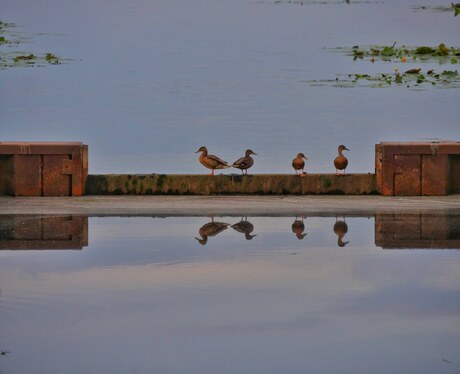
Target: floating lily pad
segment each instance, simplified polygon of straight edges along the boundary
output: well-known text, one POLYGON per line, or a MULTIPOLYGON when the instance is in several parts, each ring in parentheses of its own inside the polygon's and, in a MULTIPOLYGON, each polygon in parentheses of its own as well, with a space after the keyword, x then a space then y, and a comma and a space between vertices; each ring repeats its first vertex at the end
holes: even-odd
POLYGON ((32 53, 28 51, 23 51, 17 50, 17 47, 25 43, 31 43, 32 38, 23 33, 17 31, 16 25, 12 23, 7 23, 0 21, 0 69, 16 67, 25 67, 38 66, 55 65, 60 64, 64 61, 71 61, 68 59, 62 59, 52 53, 32 53))
POLYGON ((337 75, 335 79, 321 80, 311 80, 306 82, 313 86, 325 86, 345 88, 368 87, 373 87, 378 88, 396 86, 394 87, 417 88, 427 88, 431 87, 442 88, 460 88, 460 77, 457 70, 453 71, 449 70, 445 70, 441 72, 436 72, 432 69, 423 74, 421 67, 416 69, 411 69, 403 73, 396 69, 394 73, 383 73, 374 75, 366 74, 343 74, 337 75))
POLYGON ((404 46, 396 46, 396 41, 390 46, 360 46, 356 45, 352 47, 344 47, 331 49, 334 51, 346 54, 356 60, 360 59, 367 60, 371 62, 381 61, 392 62, 427 62, 450 63, 457 63, 458 59, 456 57, 460 56, 460 47, 449 47, 442 43, 437 46, 418 46, 414 47, 404 46))

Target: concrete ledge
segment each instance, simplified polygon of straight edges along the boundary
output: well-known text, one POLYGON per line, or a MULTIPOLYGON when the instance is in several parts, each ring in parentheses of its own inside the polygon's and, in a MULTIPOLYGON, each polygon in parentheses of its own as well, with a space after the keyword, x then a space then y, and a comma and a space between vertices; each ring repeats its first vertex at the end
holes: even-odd
POLYGON ((303 177, 292 175, 217 175, 213 177, 205 175, 167 175, 161 174, 139 175, 88 175, 85 194, 90 195, 244 195, 285 195, 290 194, 305 195, 309 194, 326 195, 362 195, 377 194, 376 175, 370 174, 352 174, 345 176, 336 176, 332 174, 309 174, 303 177))
POLYGON ((132 215, 161 216, 296 216, 323 216, 346 215, 370 216, 380 213, 399 213, 415 214, 422 212, 433 214, 460 214, 460 195, 452 195, 444 197, 388 197, 372 195, 362 196, 304 195, 268 196, 158 196, 123 195, 119 196, 46 197, 0 197, 0 216, 11 214, 78 215, 105 216, 109 215, 120 216, 132 215))

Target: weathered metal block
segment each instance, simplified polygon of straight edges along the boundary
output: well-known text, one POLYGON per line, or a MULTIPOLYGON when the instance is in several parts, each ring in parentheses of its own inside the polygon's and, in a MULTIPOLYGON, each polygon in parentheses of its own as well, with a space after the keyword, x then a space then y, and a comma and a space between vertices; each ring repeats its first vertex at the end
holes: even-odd
POLYGON ((450 185, 451 193, 460 193, 460 155, 450 155, 449 158, 449 164, 451 171, 450 171, 452 178, 450 182, 450 185))
POLYGON ((81 196, 84 192, 86 179, 88 174, 88 147, 79 142, 53 143, 42 143, 32 142, 28 143, 0 142, 0 194, 8 194, 16 196, 81 196))
POLYGON ((440 196, 460 192, 460 142, 424 142, 388 143, 384 142, 376 145, 376 177, 378 190, 382 195, 408 196, 423 195, 440 196))

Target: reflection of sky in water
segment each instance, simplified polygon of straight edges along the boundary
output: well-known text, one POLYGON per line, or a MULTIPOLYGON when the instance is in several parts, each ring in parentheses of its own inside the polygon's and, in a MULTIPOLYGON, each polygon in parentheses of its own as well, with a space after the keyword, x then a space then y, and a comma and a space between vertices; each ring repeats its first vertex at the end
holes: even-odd
MULTIPOLYGON (((333 231, 335 217, 309 217, 304 220, 307 235, 300 241, 290 229, 295 217, 248 217, 257 236, 248 242, 241 233, 230 228, 209 239, 205 247, 195 240, 199 228, 210 220, 205 217, 168 218, 134 217, 89 217, 89 246, 79 251, 0 251, 0 310, 1 348, 13 352, 0 360, 0 370, 7 372, 188 372, 193 373, 214 372, 245 373, 316 372, 356 373, 361 372, 412 372, 425 373, 458 371, 460 332, 459 274, 460 250, 384 250, 374 246, 374 217, 347 217, 348 231, 345 238, 350 243, 344 248, 337 247, 337 237, 333 231)), ((235 224, 240 217, 215 217, 216 221, 235 224)))
MULTIPOLYGON (((23 49, 35 53, 51 51, 59 56, 76 59, 69 64, 45 68, 9 69, 0 73, 0 108, 2 115, 2 140, 82 140, 90 145, 90 173, 125 172, 202 173, 203 169, 192 154, 200 145, 208 145, 210 152, 234 162, 248 146, 257 152, 254 173, 290 171, 290 162, 297 152, 303 152, 309 157, 307 171, 334 172, 331 163, 339 143, 349 146, 350 172, 374 171, 374 144, 385 140, 458 139, 458 90, 428 89, 421 91, 410 91, 402 87, 385 89, 341 89, 330 87, 312 87, 306 81, 318 79, 334 79, 336 74, 361 73, 375 74, 392 72, 395 65, 403 71, 406 65, 353 61, 350 57, 331 52, 329 48, 376 44, 391 45, 394 40, 406 45, 458 45, 460 33, 458 19, 448 12, 414 12, 412 1, 360 2, 349 5, 339 1, 306 5, 242 0, 230 1, 105 1, 81 0, 77 2, 2 0, 2 20, 17 23, 25 33, 37 33, 32 44, 24 44, 23 49)), ((451 69, 452 65, 437 66, 427 63, 422 68, 451 69)), ((445 5, 447 1, 433 0, 430 6, 445 5)))

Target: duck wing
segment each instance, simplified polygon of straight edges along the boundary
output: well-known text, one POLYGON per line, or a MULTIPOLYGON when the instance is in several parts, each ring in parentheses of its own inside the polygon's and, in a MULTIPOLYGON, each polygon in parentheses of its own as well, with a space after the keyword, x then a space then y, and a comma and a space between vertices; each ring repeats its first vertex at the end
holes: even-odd
POLYGON ((227 162, 214 155, 208 155, 205 159, 206 163, 212 168, 217 169, 225 168, 229 168, 230 166, 227 162))
POLYGON ((251 157, 241 157, 241 158, 234 162, 232 166, 236 168, 244 169, 248 169, 249 168, 253 165, 254 161, 251 157))

